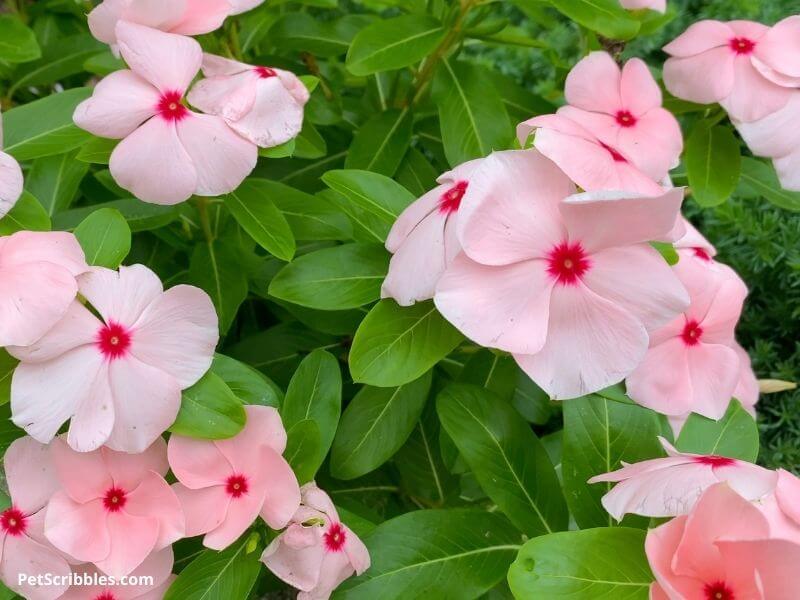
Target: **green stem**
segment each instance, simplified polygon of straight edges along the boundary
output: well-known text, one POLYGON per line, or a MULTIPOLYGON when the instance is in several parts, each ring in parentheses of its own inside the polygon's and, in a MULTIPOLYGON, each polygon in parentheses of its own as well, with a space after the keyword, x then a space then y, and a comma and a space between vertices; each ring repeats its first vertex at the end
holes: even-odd
POLYGON ((214 235, 212 231, 208 209, 209 201, 206 197, 194 197, 193 202, 197 208, 202 231, 208 244, 212 244, 214 240, 214 235))

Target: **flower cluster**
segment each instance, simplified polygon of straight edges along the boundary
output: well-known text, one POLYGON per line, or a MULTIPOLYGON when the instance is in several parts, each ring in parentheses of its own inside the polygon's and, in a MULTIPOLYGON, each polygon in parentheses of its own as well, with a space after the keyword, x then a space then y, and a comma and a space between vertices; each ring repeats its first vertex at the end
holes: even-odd
POLYGON ((651 588, 651 598, 658 600, 682 600, 688 598, 791 598, 800 557, 800 479, 784 470, 774 472, 740 460, 721 456, 680 453, 663 440, 668 457, 628 465, 618 471, 594 477, 590 482, 617 482, 603 498, 603 506, 618 520, 628 513, 652 517, 674 517, 667 522, 649 531, 645 543, 647 556, 656 579, 651 588))
POLYGON ((663 49, 671 56, 664 65, 664 81, 667 88, 676 97, 703 104, 718 102, 727 112, 754 155, 772 158, 782 186, 791 190, 800 190, 800 142, 794 125, 800 115, 800 16, 791 16, 770 27, 752 21, 732 21, 726 23, 710 20, 695 23, 663 49))
POLYGON ((635 58, 620 68, 606 52, 594 52, 578 63, 566 78, 565 105, 555 114, 538 116, 519 124, 518 135, 523 148, 532 134, 532 148, 501 152, 463 164, 439 179, 439 186, 408 207, 398 218, 385 244, 393 255, 382 292, 403 306, 432 297, 441 314, 476 343, 511 353, 524 371, 554 399, 567 399, 595 392, 626 379, 632 400, 670 416, 677 430, 692 411, 717 419, 723 415, 733 395, 750 408, 758 398, 749 360, 735 340, 734 331, 748 289, 730 268, 714 261, 714 248, 679 214, 684 190, 671 188, 667 172, 677 164, 683 146, 680 128, 674 117, 662 107, 661 91, 644 63, 635 58), (671 268, 649 242, 673 242, 681 260, 671 268))

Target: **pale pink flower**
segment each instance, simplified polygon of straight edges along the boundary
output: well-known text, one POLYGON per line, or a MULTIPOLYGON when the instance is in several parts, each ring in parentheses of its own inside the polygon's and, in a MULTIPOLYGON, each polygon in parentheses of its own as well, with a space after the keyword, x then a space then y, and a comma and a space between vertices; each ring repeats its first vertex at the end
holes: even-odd
POLYGON ((680 250, 690 250, 695 257, 702 259, 709 260, 716 256, 717 252, 716 248, 685 218, 681 217, 684 227, 684 234, 677 239, 673 244, 674 248, 679 251, 680 256, 685 256, 680 250))
POLYGON ((10 507, 0 512, 0 578, 10 589, 31 600, 51 600, 60 596, 66 590, 66 585, 34 586, 27 583, 20 584, 18 577, 21 573, 32 576, 51 574, 57 576, 67 576, 70 572, 70 567, 66 560, 44 537, 45 506, 50 498, 59 488, 48 448, 29 437, 24 437, 14 441, 7 449, 3 462, 11 503, 10 507))
POLYGON ((650 9, 662 13, 666 13, 667 4, 667 0, 620 0, 621 7, 631 10, 635 10, 650 9))
POLYGON ((89 29, 99 41, 115 46, 117 41, 116 27, 119 20, 150 27, 166 32, 191 36, 208 33, 219 28, 232 9, 231 3, 227 0, 104 0, 88 14, 89 29))
POLYGON ((221 117, 191 112, 182 102, 184 94, 202 64, 201 46, 190 38, 120 21, 116 27, 121 54, 130 68, 112 73, 98 84, 92 96, 76 107, 73 119, 78 126, 98 136, 122 140, 111 154, 109 168, 116 182, 142 200, 159 204, 174 204, 188 199, 191 195, 218 196, 233 191, 253 169, 257 160, 257 147, 231 130, 221 117))
POLYGON ((462 250, 438 282, 434 300, 440 312, 469 338, 482 345, 511 352, 523 370, 555 399, 579 397, 621 381, 640 363, 648 346, 648 332, 670 321, 688 306, 688 294, 662 257, 646 242, 663 237, 675 228, 683 195, 682 189, 671 189, 659 197, 642 197, 632 193, 592 193, 573 195, 575 187, 556 165, 534 149, 492 153, 471 176, 457 223, 462 250))
MULTIPOLYGON (((163 549, 152 553, 135 569, 130 573, 130 577, 152 577, 153 585, 119 585, 72 585, 58 600, 162 600, 167 590, 176 577, 172 573, 174 558, 172 547, 168 546, 163 549)), ((105 575, 92 564, 82 564, 73 568, 74 576, 98 580, 105 575)))
POLYGON ((649 348, 643 360, 627 378, 627 393, 634 401, 663 414, 676 416, 694 412, 715 420, 722 418, 739 383, 742 370, 740 355, 733 349, 735 328, 740 316, 747 289, 740 277, 729 267, 697 254, 691 249, 679 250, 680 260, 674 267, 674 271, 689 293, 691 303, 685 311, 667 324, 651 333, 649 348))
POLYGON ((713 20, 705 20, 692 24, 684 33, 663 48, 671 57, 664 65, 663 77, 667 89, 677 97, 699 103, 720 103, 734 119, 748 122, 760 119, 787 105, 793 88, 800 87, 800 16, 792 16, 771 27, 749 21, 732 21, 725 23, 713 20))
POLYGON ((425 194, 405 209, 396 220, 386 240, 386 249, 393 254, 387 275, 381 289, 381 297, 392 298, 401 306, 408 306, 433 297, 436 284, 447 267, 461 250, 456 231, 456 222, 462 199, 468 188, 470 174, 480 164, 480 160, 474 160, 463 164, 437 178, 438 186, 425 194))
POLYGON ((263 4, 265 0, 230 0, 232 7, 231 14, 239 14, 253 9, 263 4))
POLYGON ((770 530, 770 537, 789 541, 800 544, 800 478, 783 469, 777 469, 777 484, 773 492, 756 503, 757 507, 767 520, 770 530))
POLYGON ((535 117, 518 125, 517 132, 520 143, 524 146, 530 134, 535 131, 535 135, 533 144, 536 149, 555 163, 573 182, 585 191, 622 191, 638 195, 658 196, 664 193, 664 188, 652 178, 637 168, 633 162, 633 157, 625 154, 622 150, 605 143, 583 126, 560 114, 535 117))
POLYGON ((609 53, 597 51, 582 59, 568 74, 565 86, 565 97, 568 104, 558 110, 558 114, 580 124, 609 148, 614 148, 651 179, 658 181, 664 178, 670 169, 677 164, 683 145, 681 129, 675 117, 662 107, 661 90, 644 62, 639 59, 630 59, 621 70, 609 53))
POLYGON ((278 413, 273 407, 246 405, 247 421, 245 428, 233 438, 213 441, 200 440, 174 435, 170 438, 168 455, 171 467, 179 482, 172 487, 181 501, 186 517, 186 533, 188 537, 205 534, 203 542, 206 547, 221 550, 235 542, 260 515, 272 529, 284 528, 300 505, 300 489, 293 471, 282 455, 286 445, 287 436, 278 413))
POLYGON ((190 104, 206 113, 221 116, 234 131, 261 147, 271 147, 285 143, 298 135, 302 127, 304 106, 309 98, 309 92, 301 80, 291 72, 271 67, 250 65, 210 54, 204 54, 202 69, 206 78, 199 81, 193 86, 187 97, 190 104))
POLYGON ((14 158, 6 153, 2 152, 3 144, 3 138, 2 121, 0 117, 0 218, 6 215, 14 206, 23 191, 23 176, 20 166, 14 158))
POLYGON ((0 340, 0 346, 32 344, 49 330, 64 315, 76 296, 78 289, 76 277, 88 270, 83 251, 75 237, 69 232, 37 232, 21 231, 6 237, 0 237, 0 340))
POLYGON ((168 470, 166 443, 160 438, 138 455, 116 452, 106 447, 90 452, 75 452, 59 436, 51 445, 51 453, 60 487, 48 502, 44 527, 46 537, 55 547, 80 561, 92 562, 103 572, 114 577, 126 576, 143 563, 152 552, 162 550, 184 536, 184 516, 178 499, 164 478, 168 470))
POLYGON ((690 514, 677 517, 648 532, 645 544, 647 557, 656 579, 651 589, 651 600, 742 600, 746 599, 793 600, 797 597, 797 567, 800 562, 800 545, 778 539, 770 539, 769 527, 765 519, 754 505, 743 498, 723 482, 709 488, 696 504, 690 514))
POLYGON ((361 540, 345 525, 340 520, 335 507, 327 494, 312 482, 301 487, 302 503, 288 528, 270 543, 262 555, 261 560, 276 576, 299 590, 298 600, 327 600, 335 588, 355 573, 359 575, 370 567, 369 552, 361 540))
POLYGON ((26 347, 9 347, 7 351, 22 361, 14 372, 11 388, 12 421, 44 444, 51 440, 65 421, 71 419, 67 442, 78 451, 92 451, 105 444, 118 451, 141 452, 156 440, 174 421, 180 407, 181 391, 195 383, 209 368, 218 338, 218 325, 216 313, 208 295, 198 288, 181 284, 164 292, 160 279, 151 271, 140 264, 114 271, 98 267, 79 277, 79 290, 100 317, 77 301, 73 302, 62 320, 33 345, 26 347))
POLYGON ((671 517, 689 513, 706 489, 720 482, 725 482, 744 498, 753 501, 763 498, 774 490, 777 482, 776 473, 751 463, 727 457, 678 452, 665 438, 658 437, 668 456, 625 465, 621 469, 592 477, 587 483, 613 482, 617 484, 602 499, 602 504, 609 514, 619 521, 628 513, 651 517, 671 517))

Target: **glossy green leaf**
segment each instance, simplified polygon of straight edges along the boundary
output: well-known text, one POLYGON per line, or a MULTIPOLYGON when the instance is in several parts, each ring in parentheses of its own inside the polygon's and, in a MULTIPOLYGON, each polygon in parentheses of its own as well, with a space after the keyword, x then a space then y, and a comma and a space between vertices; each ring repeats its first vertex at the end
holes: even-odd
POLYGON ((19 361, 7 353, 4 349, 0 349, 0 405, 6 404, 10 401, 11 387, 11 380, 15 369, 19 362, 19 361))
POLYGON ((188 437, 206 439, 224 439, 233 437, 242 430, 246 421, 246 415, 242 403, 220 377, 212 372, 207 372, 196 384, 183 391, 180 410, 175 421, 169 429, 172 433, 188 437))
POLYGON ((392 300, 382 300, 372 308, 357 330, 350 354, 350 370, 354 381, 380 387, 392 387, 402 385, 418 378, 453 350, 462 341, 463 336, 437 312, 432 302, 422 302, 409 307, 400 307, 392 300))
POLYGON ((11 419, 10 404, 0 404, 0 457, 5 453, 9 445, 15 440, 26 435, 24 430, 14 425, 11 419))
POLYGON ((782 187, 773 166, 763 161, 745 156, 742 160, 741 178, 737 192, 745 198, 758 198, 762 197, 774 205, 787 210, 800 211, 800 192, 787 190, 782 187))
POLYGON ((33 31, 29 28, 19 19, 9 15, 0 15, 0 61, 11 63, 20 63, 35 60, 41 56, 41 50, 33 31))
POLYGON ((262 180, 252 179, 246 181, 234 191, 225 196, 225 203, 238 222, 259 245, 272 254, 281 259, 289 261, 294 255, 296 244, 290 227, 283 215, 269 198, 270 188, 263 185, 262 180))
POLYGON ((352 236, 352 226, 348 218, 328 202, 318 196, 314 196, 274 181, 263 180, 261 186, 284 216, 297 240, 349 240, 352 236))
POLYGON ((87 264, 95 266, 100 266, 115 269, 120 265, 131 250, 131 231, 122 214, 117 210, 110 208, 103 208, 95 211, 75 228, 74 233, 85 253, 87 264))
POLYGON ((284 453, 284 457, 292 468, 298 480, 301 485, 313 480, 319 466, 322 452, 321 445, 322 444, 320 430, 316 423, 313 419, 305 419, 295 423, 287 433, 287 445, 284 453))
POLYGON ((76 158, 79 161, 98 164, 109 164, 111 154, 118 144, 119 140, 95 137, 92 138, 80 146, 76 158))
POLYGON ((322 57, 341 55, 345 54, 358 31, 371 19, 365 15, 348 15, 333 21, 321 21, 314 19, 311 15, 301 12, 293 12, 285 15, 272 26, 269 33, 270 42, 286 49, 309 52, 322 57))
POLYGON ((146 203, 134 198, 125 198, 90 206, 72 209, 55 214, 53 218, 54 228, 62 230, 72 230, 95 211, 105 209, 113 209, 122 214, 132 232, 146 231, 160 228, 170 223, 178 218, 178 209, 173 206, 164 206, 146 203))
POLYGON ((28 230, 31 231, 49 231, 51 228, 51 222, 47 213, 40 203, 30 192, 24 191, 12 209, 4 216, 0 220, 0 235, 8 235, 18 231, 28 230))
POLYGON ((599 598, 635 600, 648 600, 650 586, 654 579, 644 551, 645 532, 638 529, 617 527, 555 533, 530 540, 523 546, 508 572, 508 580, 515 599, 538 598, 580 600, 594 600, 599 598))
POLYGON ((389 256, 382 247, 376 244, 354 243, 322 249, 304 255, 287 265, 275 276, 270 285, 269 292, 274 297, 303 306, 324 310, 338 310, 355 308, 379 299, 381 285, 388 269, 389 256))
POLYGON ((401 110, 390 110, 376 115, 367 120, 358 130, 350 147, 345 163, 345 169, 361 169, 385 175, 390 177, 394 175, 398 168, 411 143, 413 121, 411 112, 407 109, 401 110))
POLYGON ((327 143, 325 139, 310 121, 306 120, 299 135, 294 140, 295 146, 291 155, 301 158, 311 159, 323 157, 327 155, 327 143))
POLYGON ((420 151, 415 148, 410 148, 407 152, 396 173, 395 179, 414 195, 421 196, 436 186, 436 179, 439 175, 429 161, 420 151))
POLYGON ((587 28, 607 38, 622 40, 627 40, 633 38, 639 30, 641 24, 620 6, 618 0, 548 0, 551 5, 566 16, 587 28))
POLYGON ((331 474, 338 479, 347 480, 359 477, 376 469, 383 464, 397 452, 413 431, 423 411, 431 384, 431 376, 429 372, 419 379, 402 386, 391 388, 362 387, 344 411, 331 451, 331 474))
POLYGON ((693 413, 689 417, 681 430, 676 443, 677 448, 684 452, 725 456, 753 462, 757 460, 759 449, 759 434, 757 425, 754 419, 735 398, 730 404, 723 418, 717 421, 693 413))
POLYGON ((701 121, 693 130, 686 142, 684 160, 692 195, 700 205, 706 207, 718 205, 726 201, 736 189, 740 177, 741 161, 739 143, 730 128, 717 125, 710 128, 701 121))
POLYGON ((26 64, 18 69, 12 90, 24 89, 31 86, 38 86, 51 84, 62 80, 67 77, 81 73, 84 69, 84 63, 88 58, 102 50, 105 46, 88 33, 81 33, 56 40, 46 46, 41 59, 33 63, 26 64))
POLYGON ((89 164, 76 160, 76 151, 57 155, 39 158, 34 161, 25 182, 26 189, 36 197, 50 216, 68 208, 74 200, 82 179, 88 173, 89 164))
POLYGON ((484 389, 475 386, 453 385, 441 392, 437 399, 437 409, 442 424, 485 492, 518 529, 530 537, 565 529, 568 523, 567 509, 555 471, 544 447, 521 416, 506 402, 484 389))
POLYGON ((240 306, 248 295, 248 284, 246 276, 241 268, 240 254, 238 248, 228 242, 218 240, 208 244, 200 244, 195 247, 190 260, 189 281, 206 291, 210 296, 218 314, 220 331, 223 335, 231 326, 240 306))
POLYGON ((279 408, 284 394, 277 385, 257 370, 246 364, 224 355, 215 354, 210 371, 221 378, 235 396, 245 404, 267 406, 279 408))

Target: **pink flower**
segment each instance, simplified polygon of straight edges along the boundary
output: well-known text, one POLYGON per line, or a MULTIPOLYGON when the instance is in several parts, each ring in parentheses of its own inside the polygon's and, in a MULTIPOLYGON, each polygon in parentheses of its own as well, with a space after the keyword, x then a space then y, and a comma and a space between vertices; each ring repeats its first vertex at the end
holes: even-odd
POLYGON ((555 163, 577 185, 587 191, 624 191, 637 195, 658 196, 664 193, 664 188, 634 165, 630 156, 626 156, 621 149, 606 144, 580 124, 561 114, 538 116, 519 124, 516 131, 520 142, 524 146, 531 132, 536 131, 533 144, 536 149, 555 163))
POLYGON ((606 147, 616 149, 620 155, 627 157, 634 166, 654 181, 662 180, 678 161, 683 146, 681 129, 675 117, 662 107, 661 91, 644 62, 639 59, 629 60, 622 70, 607 52, 592 52, 570 71, 565 84, 565 95, 568 105, 559 109, 557 113, 577 123, 596 136, 606 147))
POLYGON ((143 563, 152 552, 164 549, 184 535, 184 516, 178 499, 164 478, 168 470, 166 443, 160 438, 140 454, 129 454, 113 451, 106 447, 83 453, 74 451, 60 438, 56 438, 50 448, 61 490, 52 495, 45 516, 45 535, 54 546, 78 560, 93 563, 103 572, 114 577, 128 575, 143 563))
POLYGON ((231 4, 228 0, 168 0, 154 2, 150 0, 104 0, 88 14, 89 28, 96 39, 113 46, 117 43, 116 25, 120 21, 125 21, 172 33, 186 35, 195 35, 208 33, 219 28, 232 9, 231 4))
POLYGON ((800 87, 800 17, 794 16, 783 20, 771 28, 751 21, 733 21, 725 23, 719 21, 707 20, 695 23, 663 49, 673 57, 665 62, 663 75, 666 87, 674 96, 698 103, 720 103, 734 119, 748 122, 760 119, 785 106, 792 92, 791 88, 800 87))
MULTIPOLYGON (((695 257, 706 260, 712 259, 717 253, 716 248, 686 219, 681 217, 684 227, 684 234, 672 244, 677 251, 684 250, 690 250, 695 257)), ((678 253, 683 256, 683 252, 678 253)))
POLYGON ((662 13, 666 13, 667 4, 667 0, 620 0, 621 7, 631 10, 635 10, 650 9, 662 13))
POLYGON ((0 296, 0 346, 32 344, 49 330, 64 315, 76 296, 78 287, 75 277, 88 270, 82 249, 73 234, 62 232, 37 232, 21 231, 6 237, 0 237, 0 296))
POLYGON ((800 478, 783 469, 777 469, 777 484, 772 493, 761 499, 755 504, 767 521, 770 529, 770 537, 787 540, 800 545, 800 478))
POLYGON ((230 0, 232 7, 231 14, 239 14, 250 10, 257 7, 264 3, 265 0, 230 0))
MULTIPOLYGON (((135 569, 130 573, 130 577, 152 577, 153 585, 74 585, 69 588, 64 595, 60 596, 58 600, 162 600, 168 588, 176 577, 172 573, 174 558, 172 547, 167 547, 151 554, 135 569)), ((74 576, 97 581, 104 574, 91 564, 83 564, 73 568, 74 576)))
POLYGON ((433 297, 436 284, 447 267, 461 250, 456 231, 456 220, 462 199, 468 188, 470 174, 480 164, 480 160, 472 160, 440 176, 437 181, 439 185, 407 207, 395 222, 386 240, 386 248, 394 255, 391 260, 388 273, 380 291, 383 298, 393 298, 402 306, 408 306, 433 297))
POLYGON ((200 45, 191 38, 162 32, 143 26, 120 21, 116 28, 121 53, 131 70, 116 71, 97 84, 93 96, 76 107, 73 119, 78 126, 98 136, 122 140, 111 154, 109 168, 116 182, 142 200, 160 204, 174 204, 188 199, 191 195, 218 196, 234 190, 256 165, 258 147, 236 134, 220 117, 191 112, 182 102, 184 94, 200 67, 202 56, 200 45))
POLYGON ((67 441, 77 451, 92 451, 106 443, 113 449, 128 452, 142 452, 173 423, 180 406, 182 390, 194 384, 209 368, 218 338, 217 317, 211 301, 205 292, 192 286, 180 285, 165 292, 157 275, 142 265, 120 268, 119 272, 97 267, 79 278, 80 292, 98 313, 100 318, 78 301, 73 302, 63 319, 34 344, 28 347, 8 347, 9 353, 21 360, 13 375, 11 390, 12 420, 40 442, 50 442, 64 422, 72 418, 67 441))
POLYGON ((13 207, 23 191, 23 177, 21 169, 19 165, 15 159, 9 155, 1 151, 3 147, 3 141, 2 122, 0 119, 0 218, 6 215, 13 207))
POLYGON ((686 600, 690 599, 729 600, 757 599, 788 600, 796 598, 796 578, 797 566, 800 562, 800 546, 784 540, 770 539, 768 524, 756 507, 736 493, 727 484, 721 483, 708 488, 689 515, 678 517, 648 532, 645 544, 645 550, 656 580, 651 589, 651 600, 686 600))
POLYGON ((35 586, 26 583, 20 584, 18 577, 21 573, 32 576, 50 574, 57 576, 67 576, 70 572, 70 567, 66 560, 44 537, 45 506, 50 498, 58 489, 58 482, 54 474, 48 447, 40 444, 28 436, 14 441, 7 449, 3 461, 11 502, 11 506, 0 512, 0 578, 10 589, 31 600, 51 600, 60 596, 67 585, 35 586))
POLYGON ((247 425, 236 437, 227 440, 204 441, 173 435, 169 442, 169 463, 179 482, 172 487, 180 500, 186 515, 186 534, 190 537, 206 533, 203 543, 207 547, 220 550, 228 546, 241 536, 259 515, 274 529, 284 528, 300 505, 300 489, 294 473, 282 455, 286 445, 287 436, 277 411, 272 407, 246 406, 247 425))
POLYGON ((634 401, 663 414, 676 416, 692 412, 717 420, 723 417, 740 379, 742 368, 740 357, 734 349, 734 333, 747 292, 745 284, 733 270, 704 256, 698 256, 693 249, 680 250, 680 260, 674 267, 674 271, 689 293, 691 304, 683 313, 667 324, 651 333, 650 346, 643 360, 627 378, 627 393, 634 401))
POLYGON ((656 198, 624 193, 593 193, 574 195, 574 186, 555 164, 535 150, 494 152, 472 173, 457 224, 463 252, 457 256, 438 283, 434 300, 439 311, 469 338, 482 345, 511 352, 523 370, 555 399, 572 398, 602 389, 626 377, 641 361, 648 344, 648 332, 667 323, 688 306, 688 294, 660 255, 646 241, 666 236, 676 223, 684 191, 673 189, 656 198))
POLYGON ((689 513, 706 489, 720 482, 725 482, 744 498, 755 502, 775 490, 777 477, 774 472, 744 461, 721 456, 692 454, 679 452, 663 438, 658 438, 669 456, 634 463, 612 472, 598 475, 589 479, 588 483, 613 482, 617 484, 601 498, 603 506, 618 522, 628 513, 651 517, 670 517, 689 513))
POLYGON ((286 530, 271 542, 262 555, 261 560, 276 576, 299 590, 298 600, 327 600, 335 588, 354 573, 360 575, 370 567, 370 557, 366 546, 348 527, 340 522, 337 511, 329 497, 312 482, 301 487, 302 504, 286 530))
POLYGON ((234 131, 261 147, 271 147, 285 143, 298 135, 302 127, 304 106, 309 98, 309 92, 303 83, 293 73, 275 68, 249 65, 210 54, 204 54, 202 70, 206 78, 194 85, 187 98, 191 104, 206 113, 221 116, 234 131))

